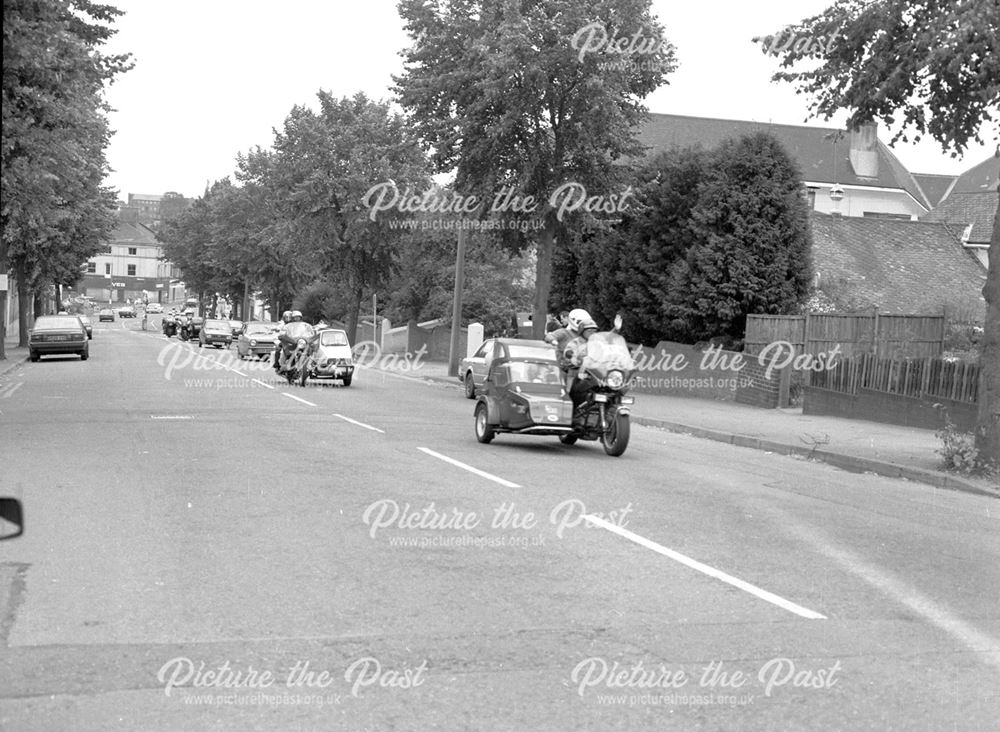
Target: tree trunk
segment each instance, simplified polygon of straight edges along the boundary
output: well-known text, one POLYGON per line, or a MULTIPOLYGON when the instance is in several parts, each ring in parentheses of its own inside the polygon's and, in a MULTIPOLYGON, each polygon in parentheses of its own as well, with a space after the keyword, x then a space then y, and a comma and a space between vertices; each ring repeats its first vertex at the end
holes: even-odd
POLYGON ((356 345, 359 340, 357 334, 359 316, 363 294, 363 288, 359 285, 355 291, 354 296, 349 304, 349 308, 346 319, 346 329, 350 342, 352 346, 356 345))
MULTIPOLYGON (((4 289, 0 291, 0 360, 6 360, 5 346, 7 322, 7 306, 8 290, 4 289)), ((0 240, 0 276, 8 274, 7 250, 8 246, 4 241, 0 240)))
POLYGON ((982 458, 986 461, 992 461, 995 466, 1000 467, 1000 184, 998 184, 998 203, 988 256, 988 273, 983 292, 987 308, 980 360, 981 371, 976 442, 982 458))
POLYGON ((549 306, 548 302, 551 286, 552 263, 557 222, 553 214, 549 214, 546 218, 545 226, 538 240, 537 251, 535 291, 532 331, 534 339, 543 339, 549 306))
POLYGON ((15 263, 18 288, 18 317, 19 339, 18 347, 23 348, 28 347, 28 327, 29 307, 31 299, 27 281, 26 270, 23 259, 15 263))

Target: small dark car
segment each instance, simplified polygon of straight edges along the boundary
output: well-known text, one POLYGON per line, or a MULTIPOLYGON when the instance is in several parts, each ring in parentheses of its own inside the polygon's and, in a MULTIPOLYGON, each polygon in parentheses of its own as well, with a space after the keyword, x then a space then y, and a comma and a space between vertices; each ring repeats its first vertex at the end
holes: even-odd
POLYGON ((106 322, 104 321, 114 322, 115 318, 114 311, 110 309, 102 309, 99 311, 98 318, 99 322, 106 322))
POLYGON ((218 348, 229 347, 232 342, 232 330, 228 320, 210 319, 206 319, 200 330, 198 337, 199 341, 199 347, 203 347, 207 345, 212 345, 218 348))
POLYGON ((32 362, 37 362, 42 355, 77 354, 84 360, 89 359, 89 346, 85 329, 77 315, 55 315, 53 316, 42 316, 37 319, 29 334, 29 357, 32 362))

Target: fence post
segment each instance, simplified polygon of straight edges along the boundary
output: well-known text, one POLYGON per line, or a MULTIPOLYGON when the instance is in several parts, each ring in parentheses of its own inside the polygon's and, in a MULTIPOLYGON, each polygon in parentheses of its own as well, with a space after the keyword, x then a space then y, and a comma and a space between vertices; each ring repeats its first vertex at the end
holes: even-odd
POLYGON ((878 307, 873 308, 874 313, 873 334, 873 351, 876 355, 877 358, 882 356, 879 351, 882 342, 879 336, 880 322, 878 307))

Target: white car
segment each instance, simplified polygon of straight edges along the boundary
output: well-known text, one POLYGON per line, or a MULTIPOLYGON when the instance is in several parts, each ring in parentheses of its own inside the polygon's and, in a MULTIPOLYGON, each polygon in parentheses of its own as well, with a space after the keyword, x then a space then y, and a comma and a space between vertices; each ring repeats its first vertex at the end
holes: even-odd
POLYGON ((163 314, 164 310, 162 305, 158 303, 150 303, 146 308, 146 312, 149 314, 163 314))

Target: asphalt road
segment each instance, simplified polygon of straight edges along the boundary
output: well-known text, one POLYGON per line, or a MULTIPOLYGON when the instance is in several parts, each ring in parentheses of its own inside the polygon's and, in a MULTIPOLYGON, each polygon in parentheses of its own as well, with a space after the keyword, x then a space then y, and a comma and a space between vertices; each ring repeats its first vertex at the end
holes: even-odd
POLYGON ((351 386, 285 386, 267 367, 235 360, 235 351, 199 350, 120 321, 95 325, 90 361, 53 357, 8 373, 0 383, 0 494, 20 497, 27 513, 24 537, 0 543, 0 729, 747 729, 996 730, 1000 716, 1000 504, 994 499, 946 491, 638 427, 623 458, 610 458, 593 442, 564 447, 553 438, 500 436, 488 446, 474 440, 471 403, 455 389, 362 369, 351 386))

